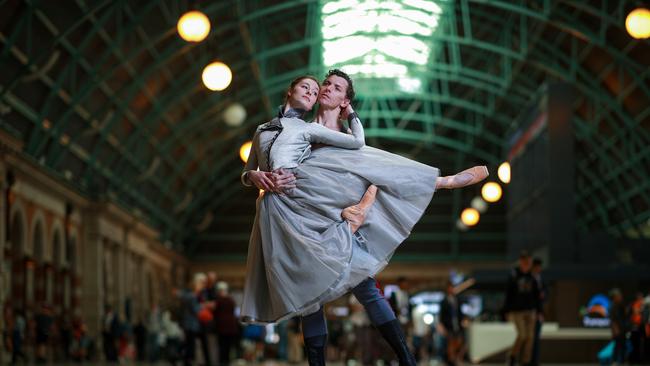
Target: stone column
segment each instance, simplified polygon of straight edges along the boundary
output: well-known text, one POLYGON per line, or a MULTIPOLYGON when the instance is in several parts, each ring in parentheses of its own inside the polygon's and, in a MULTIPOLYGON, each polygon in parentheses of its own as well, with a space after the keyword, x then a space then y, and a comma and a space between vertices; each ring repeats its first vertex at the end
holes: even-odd
POLYGON ((112 262, 114 271, 112 275, 115 280, 114 285, 115 302, 116 306, 115 309, 119 314, 124 315, 125 305, 124 307, 126 297, 125 292, 126 270, 124 241, 114 248, 112 262))
POLYGON ((55 268, 53 264, 49 263, 45 267, 45 284, 44 297, 47 304, 54 305, 54 276, 55 268))
POLYGON ((31 257, 24 260, 24 266, 25 289, 24 287, 25 295, 25 306, 28 317, 34 314, 35 298, 35 278, 36 262, 31 257))
POLYGON ((84 275, 81 294, 81 311, 91 336, 97 339, 100 334, 101 324, 101 320, 103 312, 104 296, 102 285, 103 281, 103 253, 104 247, 99 230, 98 219, 90 208, 84 215, 84 230, 82 230, 85 236, 83 240, 84 243, 83 258, 79 264, 84 275))

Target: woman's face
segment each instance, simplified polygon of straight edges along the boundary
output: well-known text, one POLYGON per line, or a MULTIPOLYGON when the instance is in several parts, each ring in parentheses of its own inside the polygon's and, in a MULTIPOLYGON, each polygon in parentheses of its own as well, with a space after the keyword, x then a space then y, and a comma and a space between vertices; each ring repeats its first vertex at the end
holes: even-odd
POLYGON ((304 78, 297 83, 289 93, 289 103, 292 108, 299 108, 309 112, 313 107, 317 100, 319 92, 319 85, 315 81, 308 78, 304 78))
POLYGON ((324 81, 321 87, 318 101, 322 107, 331 108, 339 107, 344 108, 350 103, 346 95, 348 86, 348 81, 338 75, 331 75, 324 81))

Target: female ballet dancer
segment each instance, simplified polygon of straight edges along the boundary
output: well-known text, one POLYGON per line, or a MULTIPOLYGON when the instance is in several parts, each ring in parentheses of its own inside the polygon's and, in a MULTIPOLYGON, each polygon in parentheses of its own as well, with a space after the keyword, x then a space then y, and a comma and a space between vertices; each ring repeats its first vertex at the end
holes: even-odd
MULTIPOLYGON (((306 123, 298 118, 303 110, 312 109, 320 88, 312 77, 297 78, 290 86, 282 116, 258 127, 253 140, 253 147, 241 180, 261 187, 274 188, 268 172, 280 168, 289 169, 297 179, 284 194, 268 193, 259 197, 256 216, 250 242, 246 283, 242 313, 245 322, 274 322, 291 316, 308 314, 303 321, 311 317, 322 318, 322 305, 352 289, 354 293, 371 291, 372 277, 386 265, 396 247, 409 235, 411 229, 424 212, 436 188, 455 188, 475 183, 487 177, 486 167, 477 167, 450 177, 439 177, 436 169, 384 151, 364 146, 363 128, 349 103, 354 94, 350 77, 339 71, 332 71, 325 80, 319 100, 322 106, 314 123, 306 123), (349 118, 351 135, 329 130, 326 126, 338 123, 341 112, 349 118), (368 213, 367 222, 359 229, 362 220, 356 223, 340 220, 341 210, 346 207, 351 216, 368 213), (360 204, 354 206, 371 183, 379 187, 379 192, 369 189, 360 204), (334 146, 311 150, 312 142, 334 146)), ((387 339, 403 361, 410 365, 408 354, 404 354, 405 345, 401 332, 394 329, 394 314, 384 312, 380 295, 376 291, 369 297, 379 310, 368 312, 380 329, 385 325, 387 339)), ((306 342, 311 337, 305 332, 306 342)))

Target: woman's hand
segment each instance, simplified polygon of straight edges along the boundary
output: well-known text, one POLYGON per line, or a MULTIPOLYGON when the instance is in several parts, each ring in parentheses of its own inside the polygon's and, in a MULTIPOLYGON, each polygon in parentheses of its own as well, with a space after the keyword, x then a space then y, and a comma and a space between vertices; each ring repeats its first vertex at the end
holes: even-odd
POLYGON ((275 186, 273 174, 274 173, 262 171, 249 171, 247 174, 249 181, 259 189, 262 189, 266 191, 272 192, 275 190, 275 186))
POLYGON ((248 171, 248 178, 252 184, 254 184, 257 188, 268 192, 281 193, 286 190, 291 188, 295 188, 295 175, 283 169, 278 169, 272 172, 258 171, 248 171))
POLYGON ((285 170, 281 168, 275 170, 272 172, 274 183, 276 193, 281 193, 286 190, 296 187, 295 182, 296 179, 294 174, 285 170))

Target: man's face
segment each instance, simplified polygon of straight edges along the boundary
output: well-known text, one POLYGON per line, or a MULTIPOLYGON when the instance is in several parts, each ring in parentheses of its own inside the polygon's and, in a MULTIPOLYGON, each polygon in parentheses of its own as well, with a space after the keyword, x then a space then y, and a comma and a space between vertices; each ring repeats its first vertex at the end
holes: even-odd
POLYGON ((350 101, 346 96, 348 85, 348 81, 339 76, 331 75, 324 80, 321 87, 318 100, 321 106, 329 108, 335 108, 337 107, 346 108, 350 101))
POLYGON ((528 272, 531 270, 532 262, 531 258, 529 257, 523 257, 519 259, 519 266, 521 271, 524 272, 528 272))
POLYGON ((316 102, 319 92, 319 86, 317 82, 308 78, 304 78, 298 82, 288 94, 289 96, 289 103, 292 108, 304 109, 306 111, 310 111, 316 102))

